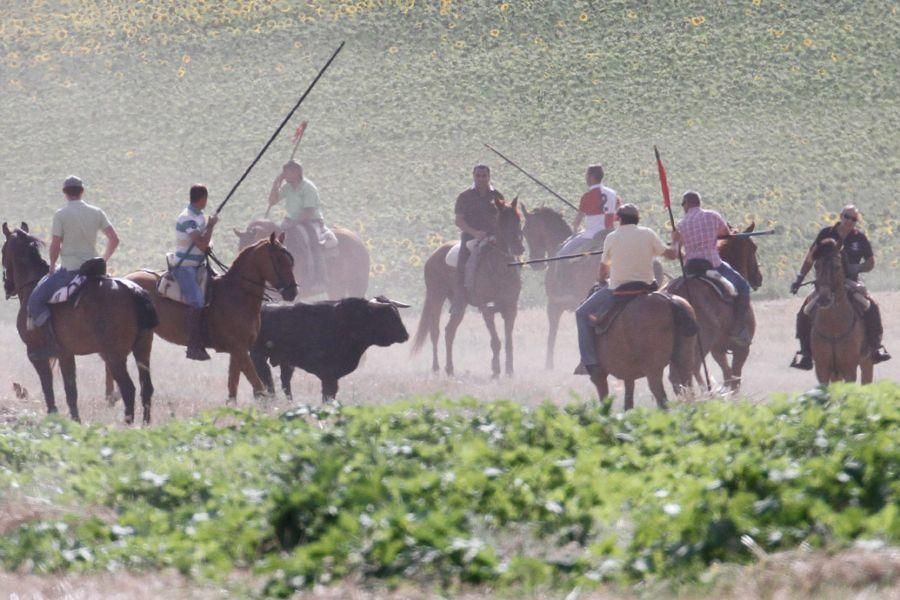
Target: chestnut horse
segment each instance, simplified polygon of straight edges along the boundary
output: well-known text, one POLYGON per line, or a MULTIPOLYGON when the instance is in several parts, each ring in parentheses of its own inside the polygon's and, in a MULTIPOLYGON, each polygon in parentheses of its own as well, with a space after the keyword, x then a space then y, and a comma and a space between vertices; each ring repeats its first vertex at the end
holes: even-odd
MULTIPOLYGON (((495 316, 498 312, 503 317, 505 333, 505 371, 507 375, 513 375, 513 331, 521 288, 521 275, 519 269, 506 265, 524 252, 521 216, 517 208, 518 200, 514 199, 510 204, 495 200, 498 211, 497 232, 493 240, 483 249, 476 269, 474 286, 469 295, 470 303, 479 307, 491 338, 492 362, 492 373, 495 378, 500 374, 500 357, 501 342, 496 329, 495 316)), ((433 353, 432 371, 439 371, 438 346, 440 318, 444 302, 452 297, 458 286, 457 270, 446 263, 446 256, 455 243, 449 242, 435 250, 426 262, 424 269, 426 297, 413 343, 412 354, 418 352, 424 344, 426 336, 430 335, 433 353)), ((455 373, 452 350, 457 328, 465 315, 465 311, 451 314, 445 329, 446 362, 445 370, 448 375, 455 373)))
POLYGON ((873 381, 873 366, 866 343, 864 323, 853 306, 845 285, 845 257, 840 250, 840 245, 834 239, 824 239, 813 253, 815 275, 816 305, 812 318, 811 350, 817 378, 823 384, 835 381, 855 382, 858 368, 861 372, 861 379, 864 385, 873 381))
POLYGON ((635 380, 645 377, 659 408, 666 408, 667 400, 663 382, 664 368, 669 365, 669 378, 677 395, 689 388, 699 360, 696 341, 697 323, 693 309, 684 299, 655 292, 638 297, 630 301, 605 332, 597 334, 595 340, 599 370, 590 375, 601 399, 610 395, 606 377, 611 374, 625 382, 624 411, 633 408, 634 388, 635 380))
MULTIPOLYGON (((127 371, 126 362, 129 353, 133 353, 138 366, 144 422, 149 423, 153 388, 149 368, 149 357, 153 334, 152 329, 159 322, 154 308, 146 294, 112 278, 88 278, 83 286, 76 301, 51 305, 51 323, 58 347, 58 356, 70 417, 79 422, 75 355, 100 354, 117 386, 123 399, 126 423, 131 424, 134 419, 135 386, 127 371)), ((17 320, 18 333, 29 351, 29 359, 39 376, 48 413, 57 413, 49 358, 33 357, 33 350, 48 344, 42 329, 27 331, 27 302, 38 282, 50 269, 40 254, 41 241, 29 234, 27 224, 23 222, 20 229, 12 231, 3 223, 4 243, 2 249, 2 261, 4 272, 4 288, 8 299, 17 295, 20 305, 17 320)))
MULTIPOLYGON (((257 337, 260 326, 260 312, 267 284, 277 289, 285 300, 292 301, 296 295, 297 287, 293 273, 293 259, 282 243, 284 234, 277 238, 273 232, 269 237, 242 250, 226 273, 210 280, 211 298, 203 314, 208 337, 207 347, 230 354, 228 382, 228 403, 236 401, 238 382, 242 372, 252 387, 255 396, 264 393, 265 389, 249 356, 249 351, 257 337)), ((186 323, 187 305, 160 296, 156 289, 162 274, 150 271, 136 271, 126 276, 149 293, 161 321, 155 333, 172 344, 186 346, 188 342, 186 323)), ((107 381, 107 393, 112 392, 107 381)))
MULTIPOLYGON (((721 368, 725 385, 732 391, 739 391, 743 367, 749 355, 749 346, 736 345, 730 340, 734 314, 731 302, 723 300, 709 285, 691 277, 686 282, 679 277, 668 284, 665 289, 669 292, 687 299, 695 310, 700 328, 700 342, 704 357, 707 351, 721 368), (728 352, 733 356, 729 362, 728 352)), ((754 291, 762 285, 762 275, 759 269, 756 252, 757 248, 752 238, 736 236, 720 240, 718 244, 718 254, 746 279, 754 291)), ((747 312, 746 323, 750 334, 751 342, 755 332, 755 316, 751 306, 747 312)), ((751 223, 743 232, 750 233, 755 229, 755 223, 751 223)), ((704 384, 699 369, 695 375, 698 382, 704 384)))
MULTIPOLYGON (((331 228, 338 241, 336 252, 325 250, 325 292, 328 298, 334 300, 350 297, 364 297, 367 291, 370 268, 370 258, 365 243, 352 231, 339 227, 331 228)), ((233 230, 239 241, 239 250, 273 233, 281 233, 281 228, 269 219, 258 219, 251 222, 244 231, 233 230)), ((307 250, 299 241, 299 235, 287 236, 286 247, 295 258, 294 275, 299 284, 298 297, 304 298, 317 294, 304 285, 305 274, 303 270, 305 261, 300 259, 307 250)))

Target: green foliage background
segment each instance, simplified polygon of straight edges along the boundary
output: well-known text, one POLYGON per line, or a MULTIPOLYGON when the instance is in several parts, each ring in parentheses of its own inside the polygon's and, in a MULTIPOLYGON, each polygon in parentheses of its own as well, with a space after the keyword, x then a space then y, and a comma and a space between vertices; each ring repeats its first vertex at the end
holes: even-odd
MULTIPOLYGON (((469 183, 470 166, 481 160, 494 165, 496 186, 532 206, 557 202, 481 147, 488 141, 520 161, 573 201, 582 193, 584 165, 599 161, 607 167, 609 184, 644 209, 644 221, 665 232, 651 145, 661 147, 674 193, 694 187, 732 222, 779 228, 781 235, 760 241, 766 279, 762 295, 781 295, 811 237, 848 201, 860 205, 881 266, 869 280, 877 287, 894 286, 898 258, 898 202, 895 190, 900 172, 900 77, 900 19, 893 1, 587 2, 420 2, 414 0, 342 2, 259 0, 146 2, 46 0, 0 7, 0 169, 4 180, 0 208, 5 221, 28 220, 46 234, 64 176, 75 171, 87 179, 90 200, 102 205, 125 235, 122 250, 112 266, 116 272, 163 265, 162 256, 172 241, 170 224, 194 181, 206 181, 220 201, 340 40, 348 46, 299 113, 311 123, 300 150, 309 176, 321 188, 328 220, 360 231, 373 252, 373 291, 415 299, 422 298, 421 265, 435 246, 455 235, 451 213, 454 196, 469 183)), ((263 214, 268 187, 291 148, 288 129, 245 183, 224 215, 228 230, 263 214)), ((527 273, 526 303, 542 299, 537 274, 527 273)), ((231 258, 235 241, 224 227, 217 239, 221 255, 231 258)))
POLYGON ((690 581, 713 562, 746 562, 764 553, 805 545, 833 548, 859 542, 869 547, 900 542, 900 408, 900 385, 888 382, 868 386, 838 385, 762 404, 730 400, 678 405, 669 412, 642 409, 612 416, 610 406, 592 402, 526 408, 516 403, 429 398, 388 405, 296 410, 274 418, 247 411, 223 410, 148 430, 83 427, 61 417, 0 427, 0 502, 31 498, 38 512, 0 535, 0 568, 21 572, 175 568, 194 577, 223 581, 234 568, 250 569, 268 582, 264 592, 275 595, 344 577, 392 583, 409 580, 450 590, 464 582, 521 590, 657 580, 690 581))

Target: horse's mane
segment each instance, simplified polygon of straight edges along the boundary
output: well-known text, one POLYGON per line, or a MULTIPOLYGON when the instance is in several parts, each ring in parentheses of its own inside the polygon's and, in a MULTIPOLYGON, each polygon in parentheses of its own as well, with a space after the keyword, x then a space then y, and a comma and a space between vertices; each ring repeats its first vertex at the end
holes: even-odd
POLYGON ((27 246, 27 253, 26 258, 46 269, 49 270, 49 263, 41 256, 40 248, 45 245, 43 241, 27 232, 17 227, 14 232, 28 241, 27 246))
POLYGON ((228 269, 221 277, 226 277, 237 270, 235 269, 241 266, 248 258, 252 250, 269 242, 270 237, 266 237, 240 250, 237 256, 228 269))
POLYGON ((819 242, 813 253, 812 257, 814 261, 822 258, 826 258, 832 256, 836 252, 840 250, 840 244, 835 240, 830 237, 819 242))
POLYGON ((571 227, 559 212, 551 208, 542 206, 531 211, 530 216, 543 220, 548 230, 551 234, 558 235, 562 240, 572 235, 573 231, 571 227))

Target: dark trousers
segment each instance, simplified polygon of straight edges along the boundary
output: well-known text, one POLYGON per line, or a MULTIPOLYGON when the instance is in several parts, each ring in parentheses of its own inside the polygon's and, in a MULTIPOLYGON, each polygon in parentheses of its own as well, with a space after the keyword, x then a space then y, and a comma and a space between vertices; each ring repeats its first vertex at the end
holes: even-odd
MULTIPOLYGON (((864 326, 867 341, 871 348, 876 349, 882 345, 883 327, 879 305, 870 297, 870 307, 863 315, 864 326)), ((811 317, 804 312, 805 303, 797 315, 796 322, 796 336, 799 341, 801 354, 807 355, 811 355, 811 344, 812 322, 811 317)))

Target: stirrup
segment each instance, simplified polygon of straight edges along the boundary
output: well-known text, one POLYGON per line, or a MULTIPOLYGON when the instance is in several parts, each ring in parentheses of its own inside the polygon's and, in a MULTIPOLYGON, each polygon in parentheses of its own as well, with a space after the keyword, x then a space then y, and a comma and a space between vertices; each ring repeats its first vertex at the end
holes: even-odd
POLYGON ((800 352, 797 352, 789 366, 793 368, 804 370, 812 370, 813 366, 812 356, 806 355, 800 352))
POLYGON ((871 357, 873 364, 876 364, 890 360, 891 356, 884 347, 883 345, 875 349, 871 353, 871 357))

